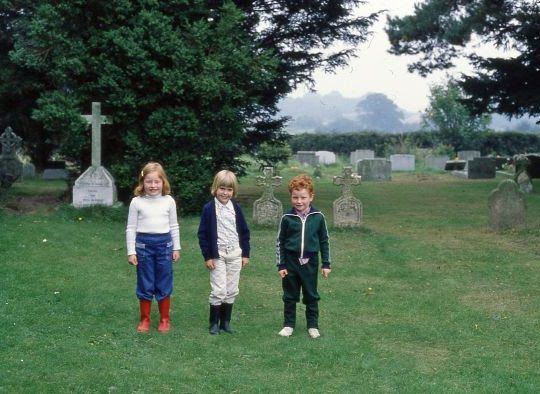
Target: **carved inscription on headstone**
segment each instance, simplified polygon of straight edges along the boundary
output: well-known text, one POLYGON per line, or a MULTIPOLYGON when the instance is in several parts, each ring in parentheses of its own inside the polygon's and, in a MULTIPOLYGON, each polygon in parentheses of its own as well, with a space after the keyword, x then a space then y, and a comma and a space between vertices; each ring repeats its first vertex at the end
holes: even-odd
POLYGON ((334 185, 342 186, 342 195, 334 201, 333 205, 334 221, 334 226, 339 227, 359 227, 362 223, 362 205, 361 201, 354 197, 352 191, 352 185, 360 185, 361 177, 352 173, 352 167, 344 167, 342 176, 334 176, 333 181, 334 185))

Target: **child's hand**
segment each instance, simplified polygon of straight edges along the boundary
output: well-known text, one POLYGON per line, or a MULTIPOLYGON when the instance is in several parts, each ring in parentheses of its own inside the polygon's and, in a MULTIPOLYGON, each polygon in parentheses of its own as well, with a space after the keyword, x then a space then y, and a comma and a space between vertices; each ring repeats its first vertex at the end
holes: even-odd
POLYGON ((242 267, 247 266, 245 265, 249 264, 249 258, 243 257, 242 258, 242 267))
POLYGON ((331 272, 331 269, 329 268, 322 268, 321 272, 323 277, 327 279, 331 272))
POLYGON ((206 267, 210 270, 211 270, 215 269, 215 265, 213 260, 211 259, 207 260, 205 262, 206 267))
POLYGON ((180 258, 180 251, 178 250, 174 250, 172 256, 172 258, 173 262, 177 262, 180 258))
POLYGON ((135 254, 133 255, 128 255, 128 263, 134 266, 137 266, 138 264, 137 256, 135 254))
POLYGON ((288 274, 288 273, 287 269, 282 269, 284 270, 279 270, 278 272, 281 278, 285 278, 288 274))

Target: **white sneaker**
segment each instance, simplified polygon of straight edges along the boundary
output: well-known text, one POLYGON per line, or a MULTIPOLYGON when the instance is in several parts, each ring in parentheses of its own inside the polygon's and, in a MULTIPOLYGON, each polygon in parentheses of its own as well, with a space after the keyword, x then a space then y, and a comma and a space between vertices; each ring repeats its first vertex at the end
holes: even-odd
POLYGON ((278 333, 279 335, 284 337, 288 337, 292 335, 294 329, 291 327, 283 327, 283 329, 278 333))
POLYGON ((320 334, 318 329, 316 328, 309 328, 308 331, 309 336, 314 339, 320 337, 320 334))

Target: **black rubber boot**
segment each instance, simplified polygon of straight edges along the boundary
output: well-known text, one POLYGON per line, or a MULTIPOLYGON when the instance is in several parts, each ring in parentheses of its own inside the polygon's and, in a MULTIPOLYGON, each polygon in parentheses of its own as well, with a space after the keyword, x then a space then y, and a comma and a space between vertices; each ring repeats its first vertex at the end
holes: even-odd
POLYGON ((219 326, 219 320, 222 307, 221 305, 210 305, 209 328, 209 333, 213 335, 216 335, 220 333, 219 326))
POLYGON ((234 330, 230 327, 231 314, 232 315, 233 304, 227 303, 223 303, 222 305, 220 317, 220 324, 219 326, 220 330, 224 331, 230 334, 234 334, 234 330))

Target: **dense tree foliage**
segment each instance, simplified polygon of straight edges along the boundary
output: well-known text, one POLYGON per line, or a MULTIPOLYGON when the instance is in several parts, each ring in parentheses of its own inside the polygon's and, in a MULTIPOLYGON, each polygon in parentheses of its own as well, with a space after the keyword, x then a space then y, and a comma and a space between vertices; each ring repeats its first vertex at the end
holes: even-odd
POLYGON ((283 140, 282 126, 285 120, 277 117, 276 102, 301 82, 310 82, 313 71, 321 67, 330 70, 345 63, 357 44, 368 38, 368 29, 377 16, 355 17, 351 9, 362 1, 229 1, 173 0, 165 1, 89 0, 0 0, 0 64, 4 71, 0 77, 0 113, 10 115, 2 117, 2 124, 11 124, 27 143, 27 150, 40 168, 55 150, 83 170, 90 162, 90 133, 78 114, 90 112, 91 101, 102 101, 102 112, 113 117, 114 125, 104 127, 102 160, 116 178, 120 196, 127 197, 140 167, 148 160, 158 160, 164 164, 173 182, 173 191, 181 201, 181 210, 196 210, 207 193, 213 173, 224 167, 241 172, 244 164, 239 157, 265 141, 283 140), (328 50, 337 41, 345 44, 336 51, 328 50))
POLYGON ((435 85, 431 87, 428 107, 423 115, 423 128, 429 130, 437 131, 437 137, 442 144, 453 146, 456 151, 463 150, 471 150, 476 149, 482 133, 486 131, 490 122, 490 116, 486 115, 472 115, 468 109, 462 102, 463 95, 460 87, 452 81, 444 85, 435 85))
POLYGON ((356 109, 359 121, 361 125, 362 129, 397 133, 403 131, 403 124, 404 114, 394 102, 385 95, 381 93, 370 93, 358 102, 356 109))
POLYGON ((428 0, 416 5, 414 15, 388 19, 387 31, 392 47, 391 52, 395 54, 421 55, 420 59, 410 65, 410 70, 415 70, 424 75, 435 69, 443 69, 451 67, 458 56, 467 56, 476 67, 476 74, 463 76, 459 83, 468 97, 467 104, 477 113, 491 111, 509 115, 540 115, 540 2, 533 0, 428 0), (465 52, 468 43, 475 39, 505 49, 512 50, 516 55, 508 58, 498 57, 482 57, 473 52, 465 52))

